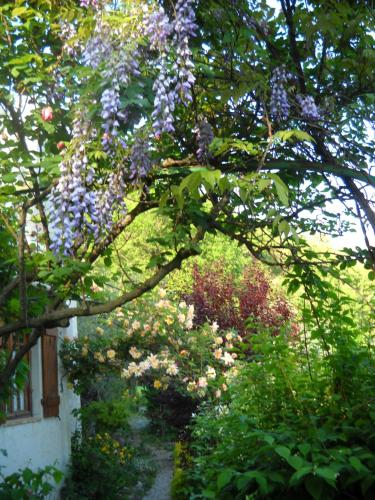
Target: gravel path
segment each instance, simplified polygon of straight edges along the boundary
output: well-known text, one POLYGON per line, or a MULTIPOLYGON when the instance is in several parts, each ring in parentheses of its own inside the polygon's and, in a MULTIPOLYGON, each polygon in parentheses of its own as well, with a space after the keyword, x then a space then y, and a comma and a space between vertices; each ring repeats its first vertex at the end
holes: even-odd
POLYGON ((170 489, 173 471, 172 457, 172 453, 163 449, 153 448, 152 453, 155 463, 157 467, 157 472, 154 483, 150 491, 146 495, 143 500, 171 500, 170 489))
MULTIPOLYGON (((150 490, 141 498, 138 497, 137 500, 171 500, 170 492, 171 482, 173 474, 173 461, 172 452, 166 449, 166 446, 159 446, 156 444, 147 443, 145 446, 150 453, 151 459, 156 469, 156 473, 155 480, 150 490)), ((149 422, 147 418, 141 415, 138 415, 130 419, 129 423, 133 431, 133 436, 134 444, 140 445, 142 442, 142 432, 147 429, 149 422)))

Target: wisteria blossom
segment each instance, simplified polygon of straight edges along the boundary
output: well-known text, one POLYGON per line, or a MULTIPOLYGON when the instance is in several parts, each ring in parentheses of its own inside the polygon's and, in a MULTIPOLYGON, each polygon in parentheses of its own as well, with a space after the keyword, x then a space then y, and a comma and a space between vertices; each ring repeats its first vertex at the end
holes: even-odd
POLYGON ((150 170, 152 165, 149 152, 147 141, 141 137, 137 137, 131 151, 130 160, 130 179, 136 181, 146 177, 150 170))
POLYGON ((197 30, 197 26, 195 22, 195 12, 193 6, 195 0, 178 0, 176 7, 176 16, 174 24, 174 39, 176 54, 176 61, 174 67, 176 74, 176 93, 183 103, 187 104, 192 101, 192 95, 191 90, 195 82, 195 78, 193 74, 194 64, 192 60, 192 53, 189 47, 190 38, 194 37, 197 30))
POLYGON ((310 120, 315 121, 320 119, 320 114, 313 97, 309 95, 303 95, 297 94, 296 99, 300 107, 302 117, 310 120))
POLYGON ((195 132, 197 136, 197 142, 198 146, 197 155, 198 160, 203 163, 208 163, 209 159, 210 159, 211 155, 209 151, 209 147, 212 142, 214 138, 214 134, 211 125, 205 120, 200 122, 196 128, 195 127, 195 132))
POLYGON ((285 87, 285 85, 290 75, 286 72, 285 68, 281 67, 274 68, 270 82, 271 88, 270 110, 273 117, 279 120, 285 120, 288 118, 290 110, 290 106, 287 93, 285 87))
POLYGON ((51 240, 51 250, 57 254, 61 252, 66 256, 74 254, 74 245, 84 238, 85 234, 91 234, 96 240, 100 233, 100 216, 97 204, 97 193, 91 188, 94 173, 92 167, 90 167, 86 152, 86 141, 90 141, 92 132, 88 124, 79 117, 75 120, 73 128, 73 137, 79 144, 70 159, 63 160, 60 166, 60 178, 58 183, 51 193, 50 200, 51 240))

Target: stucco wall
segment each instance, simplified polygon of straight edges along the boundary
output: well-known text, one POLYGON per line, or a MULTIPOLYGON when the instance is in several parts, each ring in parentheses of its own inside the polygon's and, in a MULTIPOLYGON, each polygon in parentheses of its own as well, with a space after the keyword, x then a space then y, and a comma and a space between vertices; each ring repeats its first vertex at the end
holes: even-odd
MULTIPOLYGON (((6 449, 8 456, 4 457, 0 453, 0 465, 4 468, 2 473, 9 474, 27 466, 33 469, 55 464, 58 469, 65 471, 69 462, 71 433, 76 429, 77 424, 76 420, 71 414, 72 409, 79 407, 79 398, 69 389, 59 362, 59 384, 60 400, 59 417, 44 418, 41 404, 42 394, 41 348, 40 341, 31 352, 31 368, 32 407, 33 416, 28 418, 10 421, 0 427, 0 449, 6 449)), ((77 337, 77 319, 72 319, 68 328, 59 330, 59 345, 65 337, 77 337)))

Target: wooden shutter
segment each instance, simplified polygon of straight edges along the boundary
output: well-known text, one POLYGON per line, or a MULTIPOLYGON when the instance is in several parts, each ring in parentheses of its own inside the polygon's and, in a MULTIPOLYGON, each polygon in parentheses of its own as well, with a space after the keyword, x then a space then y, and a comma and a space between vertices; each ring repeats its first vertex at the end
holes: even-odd
POLYGON ((44 418, 53 417, 59 417, 59 406, 60 400, 58 388, 58 363, 57 342, 58 338, 56 329, 51 330, 46 330, 42 337, 42 358, 43 380, 43 397, 42 401, 43 411, 44 418))

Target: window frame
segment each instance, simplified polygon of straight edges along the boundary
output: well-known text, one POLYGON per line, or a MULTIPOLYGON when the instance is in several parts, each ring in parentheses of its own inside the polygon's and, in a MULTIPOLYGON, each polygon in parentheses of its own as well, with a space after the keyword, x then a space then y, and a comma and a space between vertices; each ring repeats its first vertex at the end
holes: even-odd
MULTIPOLYGON (((26 383, 22 389, 14 388, 10 391, 12 392, 7 402, 2 404, 2 409, 4 412, 6 421, 12 421, 33 416, 32 391, 32 380, 31 373, 32 367, 30 351, 23 357, 25 358, 29 367, 29 371, 26 383), (18 409, 21 405, 21 397, 22 399, 24 409, 18 409), (16 406, 14 403, 16 398, 16 406)), ((9 352, 13 352, 14 336, 10 336, 7 340, 6 344, 9 352)))

